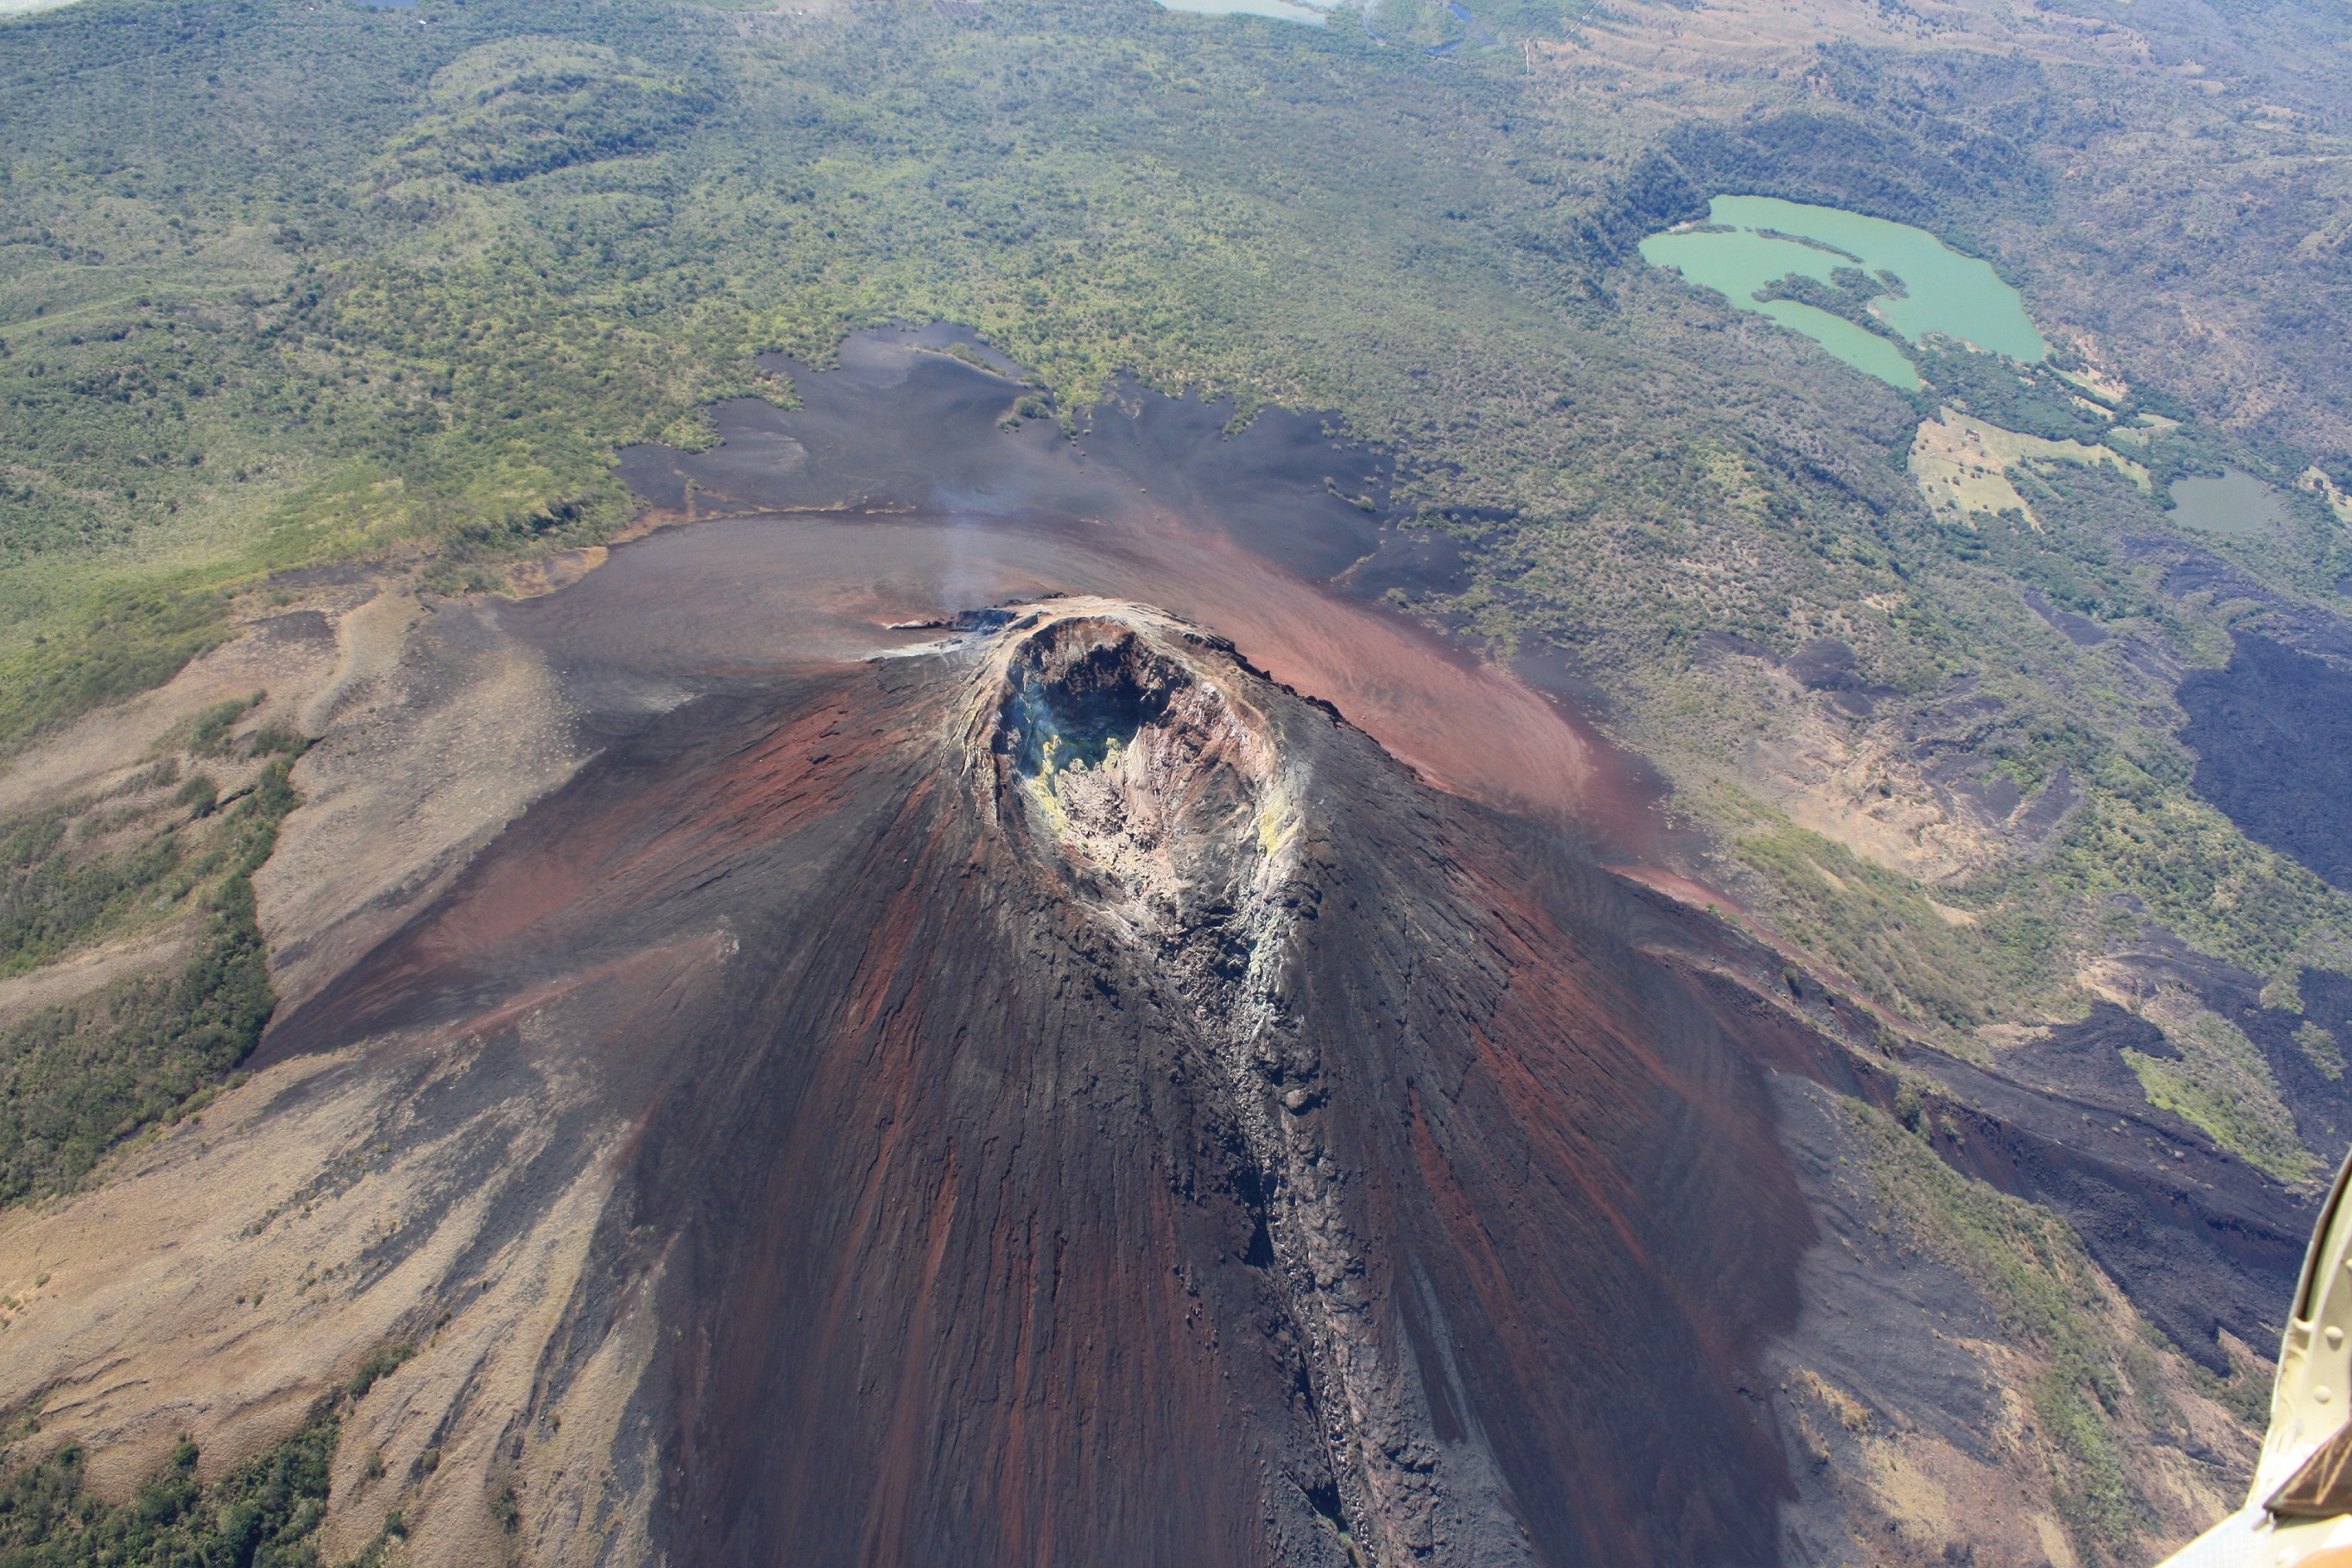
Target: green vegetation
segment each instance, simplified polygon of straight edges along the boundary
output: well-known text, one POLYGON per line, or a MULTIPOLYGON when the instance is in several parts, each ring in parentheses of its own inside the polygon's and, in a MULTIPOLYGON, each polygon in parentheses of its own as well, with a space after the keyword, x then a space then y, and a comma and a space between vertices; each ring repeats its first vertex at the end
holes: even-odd
POLYGON ((379 1346, 373 1350, 355 1371, 346 1385, 345 1393, 350 1399, 356 1401, 363 1397, 382 1377, 395 1370, 413 1356, 415 1346, 409 1341, 400 1341, 379 1346))
POLYGON ((1867 308, 1873 300, 1884 297, 1898 297, 1905 287, 1891 272, 1874 277, 1857 266, 1833 268, 1826 282, 1794 271, 1753 291, 1752 297, 1760 302, 1786 300, 1812 306, 1899 343, 1907 344, 1908 340, 1867 308))
POLYGON ((182 847, 175 834, 161 834, 121 854, 76 858, 64 841, 71 813, 55 808, 15 822, 0 839, 0 873, 7 879, 0 892, 0 975, 24 973, 56 956, 76 942, 103 934, 149 900, 166 902, 184 894, 185 885, 152 894, 178 867, 182 847))
POLYGON ((2330 1030, 2307 1020, 2298 1026, 2294 1037, 2296 1043, 2318 1072, 2331 1081, 2341 1079, 2345 1069, 2345 1061, 2340 1042, 2330 1030))
POLYGON ((2126 1050, 2122 1054, 2142 1082, 2150 1104, 2174 1111, 2203 1131, 2217 1142, 2289 1184, 2310 1182, 2326 1173, 2321 1162, 2304 1148, 2273 1078, 2258 1047, 2228 1020, 2203 1009, 2181 1009, 2162 1017, 2167 1037, 2179 1054, 2178 1060, 2126 1050))
MULTIPOLYGON (((2352 909, 2344 896, 2289 858, 2247 840, 2226 819, 2174 781, 2163 785, 2144 776, 2118 780, 2126 787, 2100 797, 2068 834, 2047 870, 2053 887, 2082 900, 2123 891, 2143 899, 2158 920, 2196 946, 2261 973, 2276 973, 2307 945, 2329 933, 2352 931, 2352 909)), ((2125 773, 2111 758, 2110 776, 2125 773)))
POLYGON ((433 111, 390 142, 379 164, 387 184, 446 174, 470 184, 507 184, 569 166, 644 153, 686 129, 715 102, 713 93, 684 76, 649 76, 642 64, 604 47, 520 37, 471 51, 437 75, 426 99, 433 111))
POLYGON ((74 1002, 34 1011, 0 1032, 0 1205, 74 1186, 116 1145, 154 1121, 198 1110, 254 1047, 275 1005, 250 879, 274 848, 278 825, 299 800, 288 779, 292 761, 282 757, 265 765, 250 792, 226 812, 198 849, 184 842, 184 829, 165 828, 131 854, 70 864, 52 836, 58 818, 48 815, 18 827, 8 845, 31 847, 31 870, 11 890, 44 888, 72 891, 72 902, 19 899, 52 920, 26 922, 23 952, 40 953, 94 929, 131 900, 175 903, 205 885, 185 962, 173 973, 135 975, 74 1002), (65 924, 68 909, 83 921, 78 929, 65 924))
POLYGON ((11 655, 0 656, 0 749, 102 703, 125 698, 166 681, 192 658, 226 640, 227 600, 216 591, 180 591, 167 584, 140 592, 116 591, 82 608, 87 618, 68 624, 54 636, 37 632, 11 655))
MULTIPOLYGON (((331 1467, 345 1415, 380 1379, 413 1356, 414 1343, 401 1340, 373 1349, 342 1390, 321 1398, 305 1422, 280 1442, 207 1484, 198 1478, 199 1447, 184 1436, 163 1470, 147 1481, 129 1502, 112 1506, 82 1490, 84 1456, 77 1444, 0 1470, 0 1568, 319 1568, 318 1531, 327 1514, 331 1467)), ((374 1568, 405 1535, 400 1514, 387 1514, 382 1531, 346 1568, 374 1568)), ((378 1456, 366 1468, 371 1481, 384 1473, 378 1456)))
POLYGON ((2048 439, 2098 443, 2119 420, 2131 417, 2135 410, 2106 411, 2083 395, 2047 365, 2023 365, 1940 338, 1928 340, 1916 353, 1919 374, 1929 385, 1921 395, 1923 407, 1931 412, 1933 404, 1948 404, 2011 431, 2048 439))
POLYGON ((319 1414, 282 1442, 207 1485, 197 1479, 198 1446, 183 1438, 167 1467, 125 1504, 109 1505, 82 1490, 83 1455, 70 1444, 45 1460, 19 1465, 0 1475, 0 1568, 184 1568, 188 1565, 237 1564, 245 1568, 314 1568, 320 1561, 314 1537, 327 1508, 330 1467, 340 1432, 338 1416, 331 1409, 319 1414))
MULTIPOLYGON (((1857 650, 1857 678, 1877 684, 1876 713, 1853 731, 1888 759, 1876 769, 1883 796, 1915 801, 1928 792, 1904 761, 1958 753, 2028 801, 2063 768, 2075 803, 2050 839, 2031 842, 2003 825, 1975 822, 1960 802, 1945 809, 1979 848, 1933 886, 1805 835, 1794 835, 1741 774, 1757 745, 1790 734, 1771 685, 1742 662, 1682 672, 1664 659, 1630 668, 1629 740, 1675 773, 1685 807, 1728 830, 1740 868, 1758 879, 1744 894, 1795 940, 1836 964, 1863 992, 1954 1049, 1972 1050, 1971 1026, 2080 1016, 2077 970, 2156 922, 2200 950, 2268 976, 2285 976, 2352 930, 2352 901, 2290 858, 2253 843, 2189 787, 2195 759, 2178 742, 2169 680, 2145 669, 2141 647, 2169 645, 2202 664, 2228 658, 2231 608, 2171 598, 2116 542, 2118 531, 2158 527, 2151 500, 2123 475, 2063 465, 2013 478, 2039 513, 1915 531, 1906 523, 1885 529, 1888 586, 1873 590, 1867 554, 1811 535, 1803 489, 1758 482, 1771 471, 1729 445, 1712 447, 1693 504, 1718 498, 1789 542, 1814 544, 1815 567, 1780 577, 1796 600, 1854 594, 1837 613, 1799 612, 1857 650), (2050 613, 2090 617, 2103 640, 2078 645, 2024 602, 2030 588, 2050 613)), ((1739 603, 1720 576, 1703 590, 1721 606, 1717 625, 1784 655, 1795 641, 1765 606, 1739 603)), ((1743 542, 1746 582, 1762 579, 1782 561, 1743 542)), ((1486 614, 1498 630, 1538 617, 1490 599, 1486 614)), ((2236 1093, 2218 1079, 2206 1090, 2236 1093)))
POLYGON ((1767 879, 1780 897, 1775 917, 1789 935, 1864 986, 1872 998, 1901 1014, 1965 1030, 1990 1019, 1990 998, 2015 1008, 2046 981, 2057 929, 2047 916, 2003 907, 1985 918, 1931 901, 1916 880, 1855 856, 1847 847, 1797 827, 1740 839, 1736 849, 1742 862, 1767 879))

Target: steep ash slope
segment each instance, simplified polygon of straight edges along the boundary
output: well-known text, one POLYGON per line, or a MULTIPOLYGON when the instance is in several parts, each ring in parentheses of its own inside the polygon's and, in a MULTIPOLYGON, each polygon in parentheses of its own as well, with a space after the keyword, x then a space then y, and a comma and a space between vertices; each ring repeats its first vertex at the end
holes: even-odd
MULTIPOLYGON (((2221 1371, 2256 1342, 2304 1221, 2273 1183, 2108 1092, 2119 1063, 2006 1078, 1917 1048, 1732 924, 1601 868, 1559 823, 1445 793, 1192 623, 1108 596, 1051 597, 895 628, 944 584, 1057 564, 1075 582, 1127 572, 1106 529, 980 535, 912 517, 829 513, 703 522, 631 543, 562 593, 352 610, 280 854, 261 886, 286 1003, 244 1086, 120 1161, 105 1183, 0 1228, 0 1280, 44 1281, 0 1359, 0 1400, 92 1455, 92 1485, 124 1495, 188 1432, 222 1461, 278 1441, 322 1394, 414 1352, 344 1415, 322 1548, 348 1559, 397 1510, 413 1561, 735 1562, 795 1544, 809 1561, 1486 1561, 2040 1560, 2078 1474, 2150 1500, 2101 1556, 2184 1535, 2221 1505, 2242 1438, 2135 1308, 2221 1371), (2101 1473, 2067 1402, 2097 1398, 2146 1440, 2101 1473), (1895 1489, 1927 1476, 1939 1512, 1895 1489)), ((1261 572, 1236 623, 1383 647, 1297 581, 1261 572)), ((1441 663, 1406 675, 1462 708, 1510 696, 1441 663)), ((1490 708, 1450 736, 1507 735, 1490 708)), ((1534 735, 1511 767, 1563 752, 1534 735)))
MULTIPOLYGON (((2103 22, 1977 5, 1575 8, 1574 37, 1446 41, 1083 4, 721 9, 660 0, 482 0, 422 13, 266 1, 204 15, 100 0, 5 32, 8 476, 0 504, 0 736, 14 745, 251 628, 145 716, 112 712, 0 781, 18 805, 75 793, 43 873, 183 842, 283 744, 305 801, 253 883, 284 1015, 253 1079, 90 1122, 110 1158, 86 1188, 0 1213, 0 1461, 11 1484, 73 1441, 95 1494, 124 1500, 194 1432, 213 1478, 345 1387, 323 1558, 351 1560, 398 1513, 413 1562, 1039 1557, 1741 1560, 1916 1562, 2142 1563, 2212 1517, 2245 1472, 2231 1395, 2260 1384, 2318 1171, 2352 1127, 2345 900, 2325 796, 2347 693, 2280 620, 2342 599, 2347 435, 2325 301, 2341 283, 2339 15, 2221 19, 2192 4, 2103 22), (1938 350, 1937 415, 1639 263, 1633 242, 1737 189, 1915 221, 2016 281, 2087 395, 1938 350), (1446 801, 1145 612, 1111 607, 869 668, 885 626, 1057 590, 1160 606, 1339 711, 1446 801), (2109 460, 2012 469, 2017 517, 1939 518, 1904 458, 1949 460, 1958 414, 2109 443, 2109 460), (2227 462, 2280 486, 2292 526, 2183 556, 2163 481, 2227 462), (640 498, 706 522, 631 547, 614 447, 622 466, 640 498), (1528 689, 1592 694, 1651 773, 1528 689), (265 688, 231 773, 200 714, 265 688), (1332 408, 1400 445, 1391 459, 1262 400, 1332 408), (1653 900, 1584 866, 1563 828, 1682 901, 1653 900), (840 332, 892 313, 974 321, 971 331, 840 332)), ((100 997, 181 960, 145 883, 0 1007, 100 997)))
POLYGON ((1625 947, 1615 885, 1541 835, 1424 789, 1360 735, 1253 674, 1214 640, 1131 605, 1065 600, 943 650, 705 699, 662 717, 533 809, 436 905, 285 1024, 268 1049, 278 1058, 393 1032, 492 1038, 558 980, 724 931, 738 945, 718 984, 588 1042, 580 1064, 637 1125, 523 1429, 570 1428, 569 1369, 591 1361, 625 1301, 648 1293, 663 1330, 625 1420, 662 1474, 653 1531, 684 1562, 798 1561, 1343 1562, 1342 1531, 1371 1559, 1474 1562, 1770 1561, 1783 1482, 1770 1429, 1742 1394, 1763 1332, 1794 1316, 1793 1268, 1811 1226, 1776 1142, 1761 1074, 1666 969, 1625 947))

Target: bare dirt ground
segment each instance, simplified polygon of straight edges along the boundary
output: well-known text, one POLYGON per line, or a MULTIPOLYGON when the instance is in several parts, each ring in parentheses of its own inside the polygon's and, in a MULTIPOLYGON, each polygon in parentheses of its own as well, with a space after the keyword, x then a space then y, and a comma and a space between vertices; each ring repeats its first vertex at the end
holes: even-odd
POLYGON ((331 626, 352 607, 352 591, 343 588, 314 604, 272 607, 254 616, 239 637, 192 663, 167 685, 116 706, 97 710, 30 752, 11 760, 0 777, 0 816, 11 815, 73 795, 104 788, 151 761, 159 743, 209 706, 266 691, 268 699, 239 724, 247 729, 273 721, 296 724, 313 696, 331 682, 341 662, 331 626))
MULTIPOLYGON (((400 1377, 351 1414, 338 1458, 328 1555, 348 1558, 378 1533, 384 1488, 365 1474, 376 1456, 405 1468, 394 1483, 411 1499, 413 1561, 493 1562, 504 1548, 478 1491, 590 1237, 608 1179, 593 1158, 520 1230, 490 1224, 503 1184, 472 1166, 483 1139, 543 1143, 566 1097, 554 1088, 509 1100, 424 1144, 386 1155, 417 1094, 443 1093, 467 1070, 467 1041, 442 1039, 372 1062, 334 1056, 285 1063, 177 1126, 133 1142, 80 1194, 0 1215, 0 1288, 24 1301, 0 1356, 0 1407, 39 1409, 43 1442, 81 1441, 96 1490, 121 1497, 161 1464, 181 1432, 196 1434, 212 1474, 286 1436, 365 1356, 389 1342, 418 1347, 400 1377), (446 1210, 426 1245, 387 1269, 381 1247, 425 1208, 446 1210), (461 1508, 418 1506, 451 1486, 471 1489, 461 1508)), ((256 885, 286 1005, 440 887, 524 804, 566 776, 577 760, 551 683, 525 649, 495 633, 497 604, 426 606, 395 582, 369 580, 267 608, 237 639, 194 663, 166 687, 84 720, 0 775, 0 811, 107 787, 144 764, 209 705, 267 692, 239 728, 282 722, 314 740, 294 774, 304 799, 256 885)), ((0 1016, 16 1016, 177 959, 184 942, 171 931, 84 951, 0 985, 0 1016)), ((595 1453, 565 1473, 578 1479, 607 1462, 616 1434, 582 1413, 598 1405, 590 1376, 562 1452, 595 1453)), ((572 1494, 562 1479, 541 1479, 550 1507, 572 1494)), ((587 563, 558 563, 548 574, 567 581, 587 563)), ((238 764, 215 767, 236 788, 238 764)))
POLYGON ((160 936, 145 935, 76 952, 57 962, 23 975, 0 981, 0 1027, 38 1009, 72 1001, 128 976, 171 963, 184 955, 187 943, 174 931, 160 936))
POLYGON ((299 710, 306 731, 317 738, 293 774, 305 804, 281 831, 278 849, 255 880, 282 1004, 295 1005, 326 974, 383 934, 420 899, 427 898, 528 802, 567 777, 576 763, 562 700, 537 657, 496 631, 499 600, 426 605, 397 589, 387 589, 337 621, 337 665, 299 710))
POLYGON ((1589 89, 1598 88, 1628 111, 1661 115, 1744 113, 1759 100, 1759 83, 1778 83, 1777 96, 1798 101, 1816 92, 1811 68, 1824 45, 1843 42, 1881 48, 1981 51, 2054 61, 2147 61, 2148 41, 2128 26, 1987 0, 1885 7, 1864 0, 1810 0, 1799 5, 1776 5, 1768 0, 1719 0, 1696 7, 1639 1, 1601 7, 1567 39, 1530 42, 1530 61, 1551 66, 1589 89))

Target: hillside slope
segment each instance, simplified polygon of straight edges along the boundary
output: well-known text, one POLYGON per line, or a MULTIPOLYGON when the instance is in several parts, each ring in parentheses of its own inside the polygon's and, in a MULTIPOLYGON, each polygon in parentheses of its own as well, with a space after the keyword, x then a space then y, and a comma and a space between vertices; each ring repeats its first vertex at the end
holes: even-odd
POLYGON ((801 1542, 819 1559, 2140 1563, 2235 1501, 2311 1198, 2352 1137, 2352 942, 2339 741, 2352 730, 2352 468, 2338 298, 2352 22, 2335 1, 1646 6, 1391 0, 1309 26, 1129 4, 424 0, 415 6, 81 3, 0 22, 0 1550, 287 1561, 731 1560, 801 1542), (1889 324, 1905 279, 1776 228, 1805 265, 1742 301, 1643 261, 1661 230, 1706 242, 1725 195, 1902 226, 2013 304, 2034 361, 1889 324), (1883 377, 1775 321, 1868 333, 1883 377))

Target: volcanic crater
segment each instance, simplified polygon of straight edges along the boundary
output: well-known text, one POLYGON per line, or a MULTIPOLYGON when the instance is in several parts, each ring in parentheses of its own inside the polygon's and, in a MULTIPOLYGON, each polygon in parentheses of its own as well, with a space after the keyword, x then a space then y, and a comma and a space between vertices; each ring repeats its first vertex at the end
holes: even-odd
POLYGON ((981 683, 1002 693, 982 704, 994 719, 985 747, 994 763, 996 814, 1024 836, 1058 852, 1129 931, 1168 941, 1189 930, 1247 919, 1280 878, 1295 828, 1295 794, 1265 724, 1228 673, 1211 669, 1204 657, 1229 665, 1231 649, 1141 608, 1084 601, 1032 610, 1010 623, 981 683))

